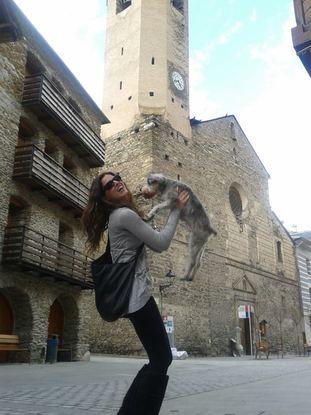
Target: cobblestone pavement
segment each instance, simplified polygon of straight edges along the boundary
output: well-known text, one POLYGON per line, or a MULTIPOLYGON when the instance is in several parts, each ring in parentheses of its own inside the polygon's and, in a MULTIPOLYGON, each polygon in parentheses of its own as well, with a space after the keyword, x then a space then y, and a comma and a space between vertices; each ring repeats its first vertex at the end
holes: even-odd
MULTIPOLYGON (((183 361, 175 361, 170 369, 170 381, 161 415, 177 414, 182 415, 271 415, 309 415, 311 410, 310 388, 311 384, 311 358, 296 358, 256 360, 248 358, 190 359, 183 361)), ((91 362, 67 363, 59 363, 52 365, 0 365, 0 415, 66 415, 95 414, 116 415, 125 392, 136 372, 145 362, 141 359, 136 359, 93 356, 91 362)))

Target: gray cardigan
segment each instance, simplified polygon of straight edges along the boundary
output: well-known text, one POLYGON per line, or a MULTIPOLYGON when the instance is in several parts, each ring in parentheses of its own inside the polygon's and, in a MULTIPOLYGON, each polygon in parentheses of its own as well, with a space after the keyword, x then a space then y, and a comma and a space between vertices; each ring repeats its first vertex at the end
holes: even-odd
MULTIPOLYGON (((108 228, 112 261, 115 263, 129 262, 133 259, 139 246, 143 243, 153 251, 160 252, 167 250, 176 230, 180 214, 180 210, 176 208, 171 211, 165 226, 160 232, 154 229, 140 218, 138 214, 128 208, 124 207, 116 209, 110 214, 108 228)), ((135 312, 144 306, 150 297, 150 292, 151 278, 150 278, 145 249, 144 248, 137 261, 135 273, 135 278, 129 304, 129 308, 126 314, 135 312)))

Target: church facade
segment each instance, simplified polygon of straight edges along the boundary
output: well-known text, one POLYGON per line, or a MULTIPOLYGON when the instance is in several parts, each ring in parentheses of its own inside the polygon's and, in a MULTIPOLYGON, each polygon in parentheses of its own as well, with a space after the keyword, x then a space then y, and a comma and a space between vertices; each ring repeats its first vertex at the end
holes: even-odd
MULTIPOLYGON (((169 250, 161 254, 149 252, 150 269, 154 280, 153 293, 159 304, 163 315, 173 316, 175 344, 178 349, 201 354, 228 354, 228 340, 233 337, 242 343, 247 354, 254 353, 254 343, 264 337, 277 349, 296 350, 302 341, 297 273, 293 241, 270 207, 268 185, 269 176, 234 115, 206 121, 189 120, 188 0, 151 2, 147 0, 120 1, 110 0, 107 7, 106 66, 103 110, 112 122, 102 128, 102 136, 107 146, 107 168, 121 173, 131 190, 137 195, 149 172, 158 172, 189 184, 207 209, 218 235, 210 239, 203 257, 201 268, 192 282, 180 281, 187 252, 187 229, 181 222, 169 250), (166 283, 165 276, 170 270, 176 277, 173 284, 163 292, 159 287, 166 283)), ((141 345, 126 320, 110 325, 99 321, 94 312, 91 339, 92 350, 121 353, 141 353, 141 345)), ((165 222, 165 214, 154 221, 159 226, 165 222)), ((142 208, 151 208, 141 203, 142 208)))

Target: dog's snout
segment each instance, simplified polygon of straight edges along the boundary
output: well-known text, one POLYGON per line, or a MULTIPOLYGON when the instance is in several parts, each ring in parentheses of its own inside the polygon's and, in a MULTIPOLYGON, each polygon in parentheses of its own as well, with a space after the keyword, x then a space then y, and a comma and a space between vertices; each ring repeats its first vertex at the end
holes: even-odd
POLYGON ((153 182, 151 178, 148 178, 147 180, 147 184, 150 185, 152 185, 153 182))

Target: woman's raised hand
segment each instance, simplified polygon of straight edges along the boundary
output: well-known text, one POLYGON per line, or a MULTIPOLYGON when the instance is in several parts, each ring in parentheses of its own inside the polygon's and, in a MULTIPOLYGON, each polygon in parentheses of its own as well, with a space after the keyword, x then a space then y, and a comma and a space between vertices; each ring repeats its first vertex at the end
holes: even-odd
POLYGON ((179 188, 177 188, 178 196, 176 200, 176 207, 180 209, 183 209, 187 203, 189 199, 190 195, 189 194, 186 190, 180 191, 179 188))

